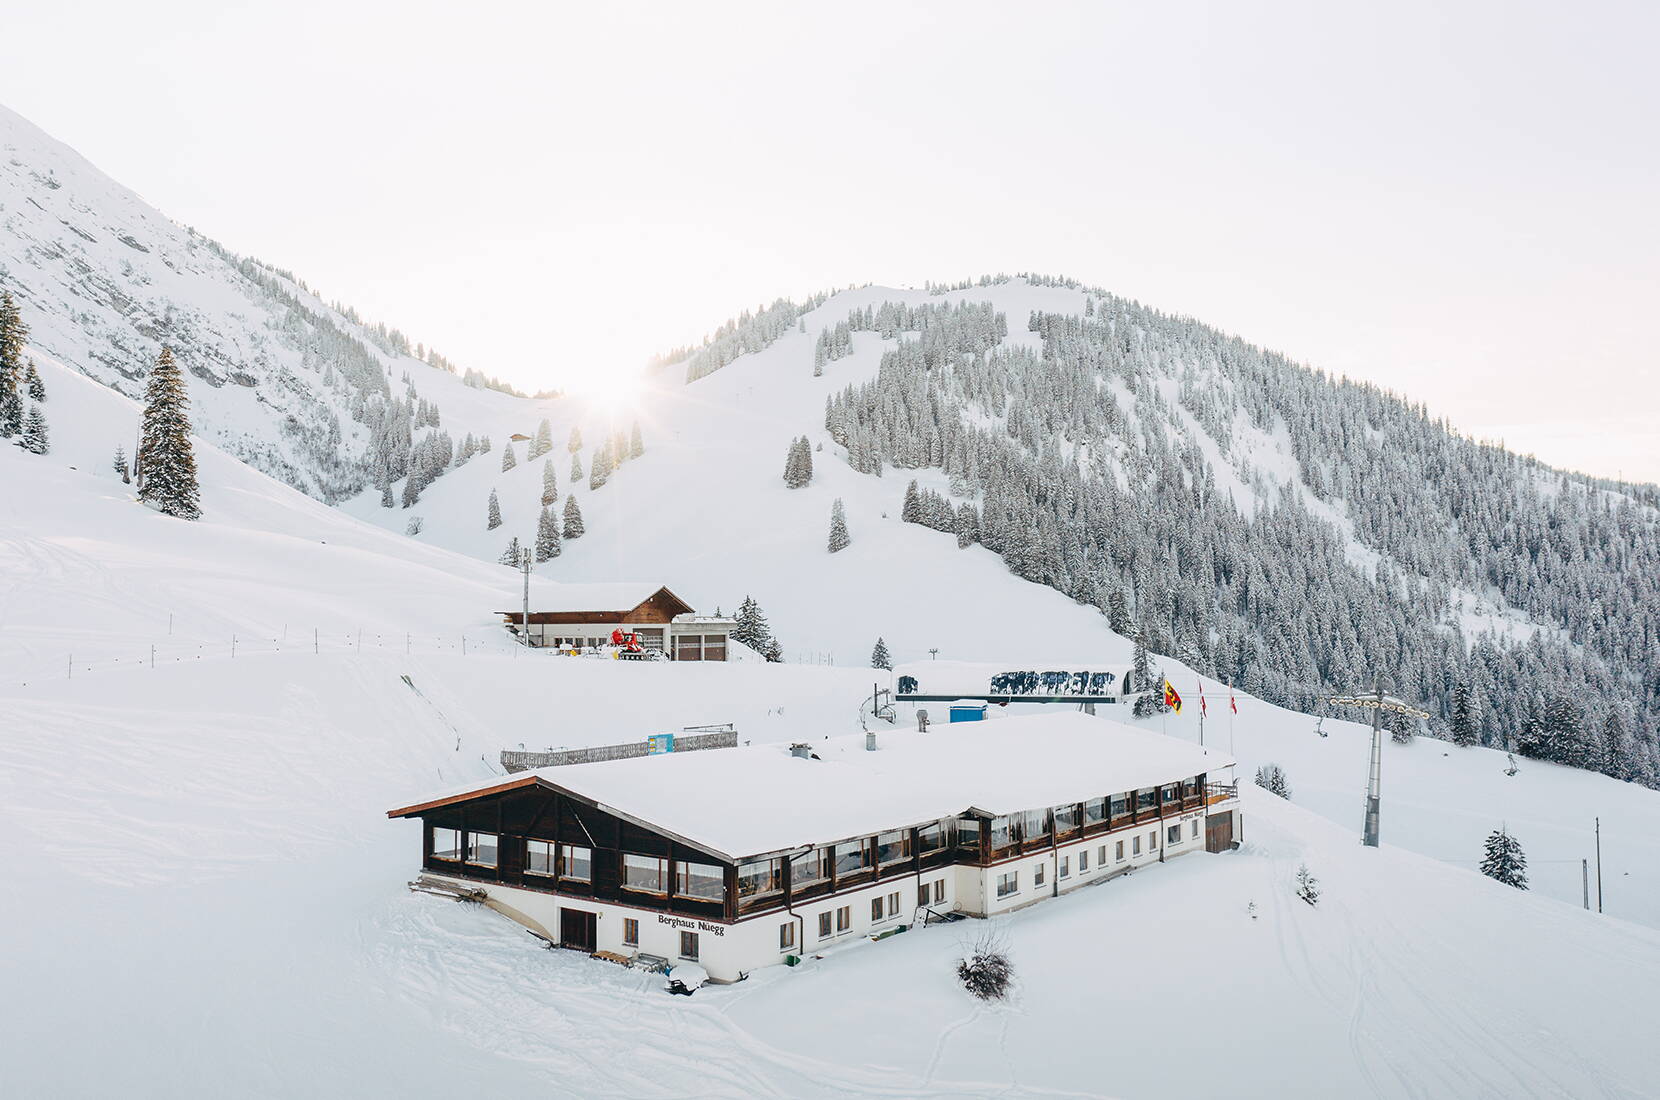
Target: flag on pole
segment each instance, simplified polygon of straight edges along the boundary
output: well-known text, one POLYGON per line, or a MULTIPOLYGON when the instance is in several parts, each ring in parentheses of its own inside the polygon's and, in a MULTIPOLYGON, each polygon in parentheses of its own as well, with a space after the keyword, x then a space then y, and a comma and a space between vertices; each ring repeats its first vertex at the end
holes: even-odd
POLYGON ((1237 703, 1233 694, 1233 690, 1230 681, 1229 686, 1229 702, 1231 710, 1234 714, 1238 713, 1237 703))
POLYGON ((1208 707, 1203 689, 1203 683, 1201 678, 1198 683, 1198 688, 1201 705, 1201 717, 1208 716, 1208 707))
POLYGON ((1169 681, 1165 678, 1164 685, 1164 702, 1166 707, 1179 714, 1181 710, 1182 702, 1181 698, 1169 681))

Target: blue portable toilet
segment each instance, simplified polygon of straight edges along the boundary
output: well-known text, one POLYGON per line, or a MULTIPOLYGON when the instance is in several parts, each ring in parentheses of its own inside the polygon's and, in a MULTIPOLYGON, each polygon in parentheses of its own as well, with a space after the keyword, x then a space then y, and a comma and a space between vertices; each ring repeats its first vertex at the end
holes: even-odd
POLYGON ((960 701, 949 705, 949 723, 980 721, 985 720, 988 705, 982 702, 960 701))

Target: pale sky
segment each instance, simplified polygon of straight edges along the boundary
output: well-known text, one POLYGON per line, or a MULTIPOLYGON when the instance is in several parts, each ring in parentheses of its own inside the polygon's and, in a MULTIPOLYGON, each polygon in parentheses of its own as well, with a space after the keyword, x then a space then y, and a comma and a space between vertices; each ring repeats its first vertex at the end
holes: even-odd
POLYGON ((859 282, 909 285, 1026 270, 1063 274, 1208 322, 1310 364, 1395 388, 1464 430, 1593 474, 1660 481, 1660 360, 1650 336, 1660 282, 1660 87, 1656 4, 1383 3, 1341 12, 1331 3, 487 4, 289 0, 283 3, 14 4, 5 16, 0 98, 169 214, 233 248, 295 271, 320 292, 397 326, 452 358, 534 390, 573 370, 630 368, 664 347, 694 342, 744 306, 859 282))

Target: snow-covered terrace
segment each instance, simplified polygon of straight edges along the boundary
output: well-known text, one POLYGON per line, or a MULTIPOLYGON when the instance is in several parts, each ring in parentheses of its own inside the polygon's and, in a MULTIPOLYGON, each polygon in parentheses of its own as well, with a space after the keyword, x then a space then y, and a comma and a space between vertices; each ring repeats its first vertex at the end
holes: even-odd
POLYGON ((1108 720, 1072 712, 936 726, 932 732, 878 730, 876 751, 867 751, 864 734, 813 742, 813 758, 796 757, 782 744, 646 757, 543 769, 478 783, 390 811, 389 816, 407 816, 454 802, 535 785, 556 788, 731 861, 826 844, 974 812, 999 816, 1152 787, 1222 769, 1234 762, 1226 754, 1108 720))

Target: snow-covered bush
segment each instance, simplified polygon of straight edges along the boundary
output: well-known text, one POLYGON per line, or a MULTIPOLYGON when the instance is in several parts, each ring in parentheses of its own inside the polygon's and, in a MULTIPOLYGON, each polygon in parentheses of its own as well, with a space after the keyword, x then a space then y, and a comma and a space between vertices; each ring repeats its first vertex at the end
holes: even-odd
POLYGON ((1296 874, 1296 881, 1295 891, 1296 895, 1312 907, 1317 906, 1320 894, 1318 880, 1309 869, 1306 864, 1301 864, 1296 874))
POLYGON ((1527 862, 1525 854, 1518 841, 1502 826, 1490 834, 1485 842, 1483 859, 1480 866, 1482 873, 1506 885, 1525 890, 1529 887, 1526 871, 1527 862))
POLYGON ((1013 982, 1013 968, 1007 953, 1007 946, 1002 936, 992 929, 987 929, 965 948, 965 956, 958 962, 957 973, 966 991, 979 999, 989 1001, 1001 1000, 1006 997, 1013 982))

